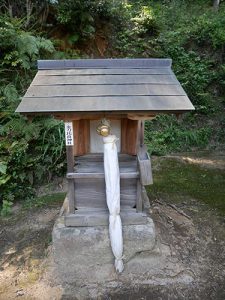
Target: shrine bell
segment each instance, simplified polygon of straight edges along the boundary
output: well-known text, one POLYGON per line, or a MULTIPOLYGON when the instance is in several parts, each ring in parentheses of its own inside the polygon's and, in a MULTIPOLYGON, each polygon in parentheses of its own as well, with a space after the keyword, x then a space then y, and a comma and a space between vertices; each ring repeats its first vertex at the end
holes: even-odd
POLYGON ((146 215, 144 207, 148 201, 145 186, 153 183, 150 158, 144 143, 144 121, 153 119, 157 114, 180 114, 195 109, 171 69, 171 59, 75 59, 73 60, 38 60, 38 71, 16 111, 28 116, 43 115, 51 115, 65 122, 67 157, 67 177, 68 181, 67 208, 65 215, 65 226, 95 226, 108 224, 108 212, 106 202, 105 179, 103 161, 103 147, 102 136, 109 134, 115 135, 118 139, 116 143, 118 152, 120 184, 120 195, 121 217, 123 225, 134 224, 141 224, 146 222, 146 215))

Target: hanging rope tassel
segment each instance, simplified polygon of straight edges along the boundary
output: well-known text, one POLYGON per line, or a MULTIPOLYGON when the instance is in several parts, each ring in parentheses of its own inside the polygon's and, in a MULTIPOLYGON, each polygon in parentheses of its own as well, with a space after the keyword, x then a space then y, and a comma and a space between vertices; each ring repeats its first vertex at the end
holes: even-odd
POLYGON ((115 257, 115 267, 116 271, 120 273, 123 271, 124 267, 122 259, 123 257, 123 245, 122 228, 122 224, 120 216, 120 214, 116 214, 118 215, 110 215, 109 218, 109 231, 111 243, 112 251, 115 257))
POLYGON ((118 273, 121 273, 124 269, 124 267, 122 259, 115 259, 115 268, 118 273))

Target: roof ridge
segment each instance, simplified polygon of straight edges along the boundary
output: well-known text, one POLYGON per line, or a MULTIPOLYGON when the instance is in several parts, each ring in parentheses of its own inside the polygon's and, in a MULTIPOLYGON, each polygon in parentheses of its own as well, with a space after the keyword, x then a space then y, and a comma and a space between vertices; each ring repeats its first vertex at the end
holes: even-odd
POLYGON ((100 68, 112 69, 119 68, 123 69, 124 68, 137 68, 135 69, 144 68, 170 68, 172 64, 172 60, 168 58, 112 58, 108 59, 79 59, 57 60, 38 60, 38 70, 51 69, 64 69, 83 68, 87 69, 100 68))

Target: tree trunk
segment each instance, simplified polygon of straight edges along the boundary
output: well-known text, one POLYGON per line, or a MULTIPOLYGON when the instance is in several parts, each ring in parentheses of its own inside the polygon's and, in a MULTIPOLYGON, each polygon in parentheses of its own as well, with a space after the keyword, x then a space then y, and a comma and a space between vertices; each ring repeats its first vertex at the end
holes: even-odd
POLYGON ((215 11, 218 11, 219 9, 220 0, 213 0, 213 7, 215 11))
POLYGON ((32 2, 30 0, 26 0, 26 9, 27 13, 25 27, 29 27, 28 26, 30 22, 30 19, 32 14, 33 6, 32 2))

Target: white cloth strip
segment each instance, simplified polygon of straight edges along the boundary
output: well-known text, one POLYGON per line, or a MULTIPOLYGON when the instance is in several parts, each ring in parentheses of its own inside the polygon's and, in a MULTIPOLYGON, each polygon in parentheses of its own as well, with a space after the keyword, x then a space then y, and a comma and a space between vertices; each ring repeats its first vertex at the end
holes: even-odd
POLYGON ((113 254, 115 257, 115 265, 116 271, 120 273, 123 271, 124 267, 122 259, 123 253, 123 243, 122 228, 122 224, 120 216, 120 176, 118 158, 116 143, 117 139, 116 135, 110 135, 106 137, 103 137, 104 149, 104 166, 106 189, 106 196, 107 204, 109 211, 109 232, 112 250, 113 254))

